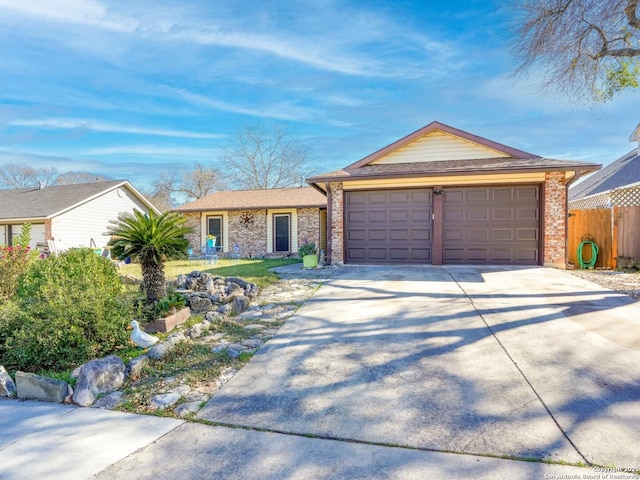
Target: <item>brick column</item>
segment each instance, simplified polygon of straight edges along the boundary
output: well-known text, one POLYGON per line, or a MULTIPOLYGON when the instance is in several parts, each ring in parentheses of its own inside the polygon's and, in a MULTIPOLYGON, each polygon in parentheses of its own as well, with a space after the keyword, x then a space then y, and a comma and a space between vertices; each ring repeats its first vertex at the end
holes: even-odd
POLYGON ((344 261, 344 195, 342 182, 331 182, 329 185, 331 192, 330 218, 331 224, 330 248, 331 254, 331 264, 343 265, 344 261))
POLYGON ((567 192, 564 172, 547 172, 545 175, 544 198, 544 218, 543 265, 559 268, 566 268, 566 227, 567 223, 566 198, 567 192))

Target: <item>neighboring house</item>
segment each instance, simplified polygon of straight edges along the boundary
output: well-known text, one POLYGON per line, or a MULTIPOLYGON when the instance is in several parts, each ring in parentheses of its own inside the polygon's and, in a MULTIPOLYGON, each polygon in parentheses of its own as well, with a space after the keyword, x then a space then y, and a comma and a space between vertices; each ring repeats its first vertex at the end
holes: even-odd
POLYGON ((386 263, 546 265, 564 268, 566 264, 566 202, 568 185, 579 175, 597 170, 601 166, 589 163, 548 159, 506 146, 437 122, 434 122, 341 170, 313 176, 306 182, 327 193, 329 253, 331 263, 376 264, 386 263))
POLYGON ((614 206, 640 206, 640 150, 636 148, 599 171, 571 187, 569 191, 569 205, 571 209, 584 209, 607 208, 614 206))
POLYGON ((174 210, 185 215, 194 231, 190 239, 191 247, 196 251, 201 251, 209 234, 217 237, 216 244, 220 252, 232 253, 234 245, 242 257, 287 256, 296 253, 299 245, 307 241, 319 244, 321 248, 326 248, 326 196, 311 187, 232 191, 221 191, 179 207, 174 210))
POLYGON ((152 210, 159 213, 155 207, 126 180, 93 183, 0 190, 0 245, 11 245, 13 237, 19 234, 23 223, 31 224, 31 247, 44 249, 48 241, 55 241, 57 245, 67 248, 74 247, 105 247, 109 239, 105 234, 111 220, 116 220, 120 212, 131 212, 135 209, 145 212, 152 210))

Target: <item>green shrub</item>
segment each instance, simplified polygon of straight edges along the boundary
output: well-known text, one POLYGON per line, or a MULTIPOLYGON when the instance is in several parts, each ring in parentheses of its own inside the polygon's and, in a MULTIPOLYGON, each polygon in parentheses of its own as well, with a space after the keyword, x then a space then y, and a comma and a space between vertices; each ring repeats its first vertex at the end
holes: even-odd
POLYGON ((121 286, 116 268, 110 261, 95 254, 89 249, 74 249, 65 253, 30 264, 20 279, 14 306, 7 306, 0 317, 0 354, 0 362, 9 368, 31 371, 72 368, 90 359, 108 354, 126 345, 128 336, 126 327, 133 315, 133 308, 121 294, 121 286))
POLYGON ((163 318, 175 313, 186 306, 186 299, 182 294, 175 292, 169 292, 166 296, 151 304, 144 303, 138 304, 141 311, 140 316, 143 321, 151 322, 161 318, 163 318))
POLYGON ((29 247, 23 247, 19 245, 17 246, 0 246, 0 302, 5 301, 11 298, 15 295, 19 278, 25 271, 32 257, 29 247))

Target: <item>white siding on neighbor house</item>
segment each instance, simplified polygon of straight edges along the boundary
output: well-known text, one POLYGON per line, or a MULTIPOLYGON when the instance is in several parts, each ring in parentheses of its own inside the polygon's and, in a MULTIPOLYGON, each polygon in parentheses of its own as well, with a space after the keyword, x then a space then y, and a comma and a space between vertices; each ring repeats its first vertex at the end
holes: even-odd
POLYGON ((7 245, 7 240, 6 233, 7 229, 6 225, 0 225, 0 245, 7 245))
POLYGON ((505 158, 510 156, 504 153, 456 136, 436 130, 424 136, 419 138, 391 153, 370 163, 373 164, 386 164, 407 163, 452 160, 480 159, 493 158, 505 158))
MULTIPOLYGON (((44 247, 45 241, 45 224, 31 224, 31 236, 29 245, 31 249, 36 249, 39 244, 44 247)), ((12 239, 21 234, 22 224, 15 224, 11 225, 12 233, 12 239)), ((6 243, 1 241, 3 237, 0 232, 0 244, 6 243)), ((6 239, 6 235, 4 238, 6 239)))
POLYGON ((229 237, 228 228, 229 224, 228 213, 227 211, 206 211, 201 214, 200 237, 202 240, 202 246, 206 245, 207 229, 207 218, 213 216, 222 216, 222 240, 217 239, 216 244, 218 246, 222 246, 224 254, 229 252, 229 237))
POLYGON ((109 191, 100 196, 78 206, 62 214, 52 218, 52 237, 56 240, 61 242, 64 248, 77 247, 92 247, 92 239, 97 247, 104 248, 110 239, 104 234, 109 226, 111 220, 116 220, 120 212, 132 212, 136 209, 148 214, 148 208, 130 191, 125 186, 109 191))
POLYGON ((267 212, 267 253, 274 253, 273 218, 274 214, 290 214, 290 243, 291 253, 297 252, 298 248, 298 240, 297 236, 298 226, 297 211, 289 209, 269 209, 267 212))

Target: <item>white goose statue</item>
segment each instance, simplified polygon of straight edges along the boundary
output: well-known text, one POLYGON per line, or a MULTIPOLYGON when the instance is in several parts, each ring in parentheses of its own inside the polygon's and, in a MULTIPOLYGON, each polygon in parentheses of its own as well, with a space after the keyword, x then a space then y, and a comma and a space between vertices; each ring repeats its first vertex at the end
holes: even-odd
POLYGON ((137 346, 141 348, 146 349, 158 342, 158 338, 147 333, 141 330, 138 321, 134 320, 129 324, 133 330, 130 337, 132 342, 137 346))

